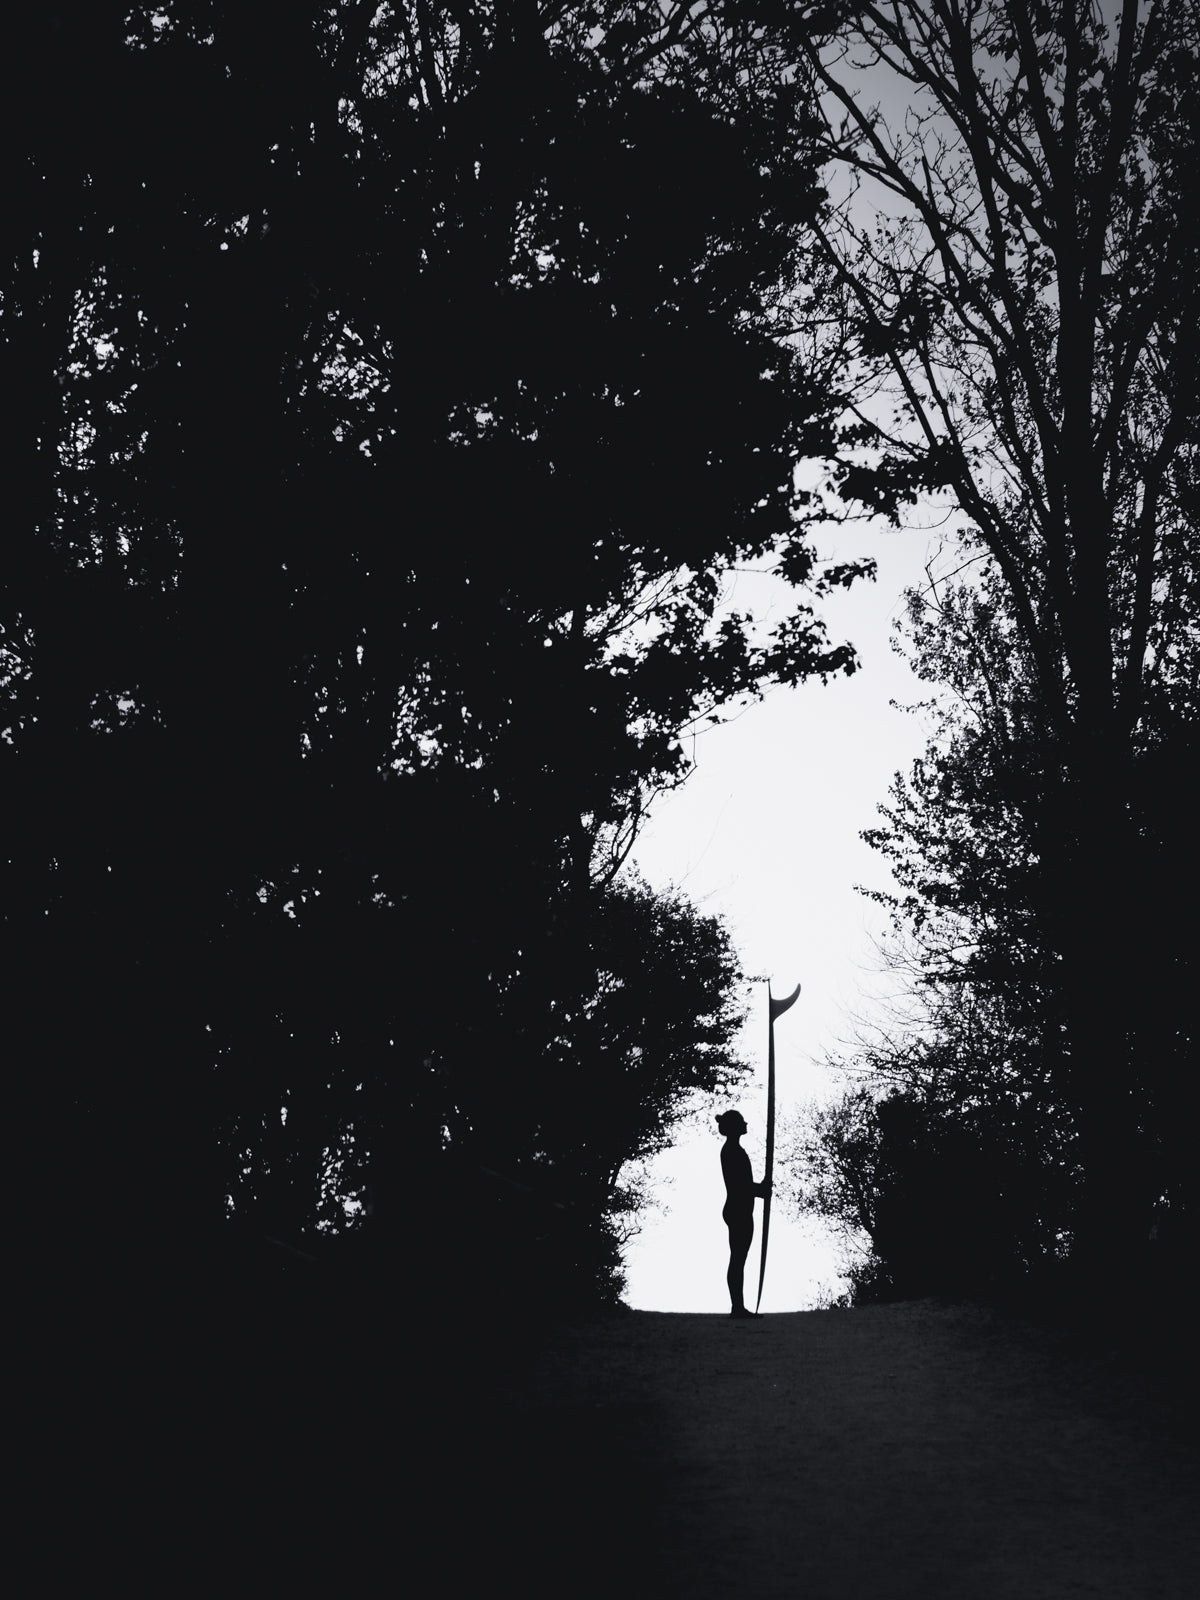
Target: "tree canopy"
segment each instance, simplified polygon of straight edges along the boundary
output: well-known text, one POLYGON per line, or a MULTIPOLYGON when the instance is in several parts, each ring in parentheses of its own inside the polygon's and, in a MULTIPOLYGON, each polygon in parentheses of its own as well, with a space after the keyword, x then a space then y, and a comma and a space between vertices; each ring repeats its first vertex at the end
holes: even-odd
POLYGON ((681 905, 615 881, 649 796, 685 774, 680 732, 765 687, 853 669, 852 648, 828 642, 810 602, 863 568, 819 569, 792 481, 796 458, 833 449, 834 394, 785 339, 788 262, 820 203, 806 93, 780 69, 779 43, 730 8, 413 3, 254 6, 186 0, 149 8, 105 4, 24 14, 12 59, 55 64, 55 110, 43 114, 41 76, 29 70, 6 104, 8 242, 0 291, 18 512, 4 562, 2 774, 12 816, 4 868, 10 1042, 37 1188, 42 1150, 63 1151, 44 1213, 61 1232, 87 1207, 102 1232, 169 1231, 234 1212, 293 1235, 369 1203, 396 1226, 412 1185, 435 1206, 432 1168, 463 1161, 602 1213, 623 1160, 661 1140, 676 1096, 730 1074, 736 964, 719 929, 681 905), (770 633, 726 604, 726 577, 749 560, 774 560, 809 597, 770 633))

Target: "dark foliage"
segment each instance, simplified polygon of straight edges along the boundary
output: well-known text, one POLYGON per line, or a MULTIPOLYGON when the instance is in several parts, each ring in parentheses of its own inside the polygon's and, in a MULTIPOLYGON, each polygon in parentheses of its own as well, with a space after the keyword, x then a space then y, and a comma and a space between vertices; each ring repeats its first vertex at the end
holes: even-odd
POLYGON ((780 274, 817 203, 803 97, 781 74, 764 37, 719 7, 702 28, 686 7, 377 4, 59 6, 24 12, 8 41, 14 81, 4 105, 6 249, 1 286, 12 511, 3 567, 1 780, 9 810, 2 893, 10 1115, 23 1134, 20 1180, 44 1250, 182 1257, 232 1209, 248 1228, 310 1246, 364 1205, 395 1252, 420 1235, 419 1266, 472 1233, 476 1206, 499 1217, 470 1266, 513 1238, 523 1293, 551 1259, 611 1287, 620 1166, 663 1138, 680 1096, 730 1074, 736 968, 715 925, 615 879, 647 795, 684 774, 679 730, 764 686, 853 668, 804 606, 770 637, 722 607, 722 577, 737 563, 776 551, 793 581, 819 581, 791 491, 795 456, 830 446, 831 397, 781 340, 780 274))
MULTIPOLYGON (((922 676, 948 690, 926 756, 896 782, 869 841, 887 857, 901 890, 897 896, 878 895, 893 915, 888 964, 910 1000, 894 1021, 844 1063, 861 1085, 799 1134, 795 1155, 804 1208, 836 1217, 871 1242, 870 1259, 856 1274, 859 1296, 944 1292, 1063 1294, 1120 1280, 1168 1302, 1195 1246, 1190 1128, 1195 1124, 1194 1028, 1185 1002, 1195 980, 1195 940, 1166 910, 1172 875, 1187 883, 1196 873, 1194 829, 1182 824, 1176 787, 1146 782, 1164 758, 1154 737, 1136 755, 1138 898, 1116 901, 1128 915, 1121 958, 1122 981, 1135 995, 1129 1037, 1138 1071, 1125 1085, 1121 1172, 1122 1227, 1111 1229, 1101 1271, 1077 1243, 1088 1214, 1087 1147, 1079 1137, 1083 1102, 1071 1064, 1057 880, 1045 863, 1046 840, 1061 823, 1045 814, 1056 796, 1057 758, 999 582, 987 571, 971 586, 949 585, 912 598, 908 628, 914 663, 922 676)), ((1095 986, 1092 998, 1098 1024, 1128 1003, 1095 986)), ((1181 756, 1188 742, 1179 728, 1168 741, 1181 756)))
MULTIPOLYGON (((905 969, 932 1004, 923 1020, 935 1048, 883 1046, 883 1067, 916 1072, 920 1106, 942 1105, 947 1058, 954 1118, 985 1167, 1036 1104, 1031 1165, 1008 1156, 996 1188, 1041 1187, 1030 1171, 1056 1171, 1053 1234, 1069 1243, 1073 1269, 1102 1293, 1115 1275, 1137 1277, 1164 1206, 1178 1238, 1195 1235, 1194 1175, 1188 1142, 1196 1122, 1195 931, 1173 908, 1194 893, 1199 864, 1186 796, 1196 756, 1196 458, 1200 412, 1190 332, 1197 318, 1196 239, 1181 174, 1195 165, 1200 14, 1194 4, 1097 7, 906 0, 846 8, 797 46, 830 111, 824 149, 840 169, 843 202, 817 225, 827 270, 825 324, 861 374, 850 435, 864 451, 841 475, 845 492, 899 522, 923 491, 940 490, 962 523, 957 553, 969 583, 915 597, 910 630, 916 670, 949 690, 939 733, 867 837, 889 857, 903 890, 895 907, 905 969), (905 109, 891 116, 854 91, 865 61, 905 109)), ((942 1111, 911 1149, 943 1162, 942 1111)), ((996 1258, 1029 1256, 1015 1217, 996 1258)))

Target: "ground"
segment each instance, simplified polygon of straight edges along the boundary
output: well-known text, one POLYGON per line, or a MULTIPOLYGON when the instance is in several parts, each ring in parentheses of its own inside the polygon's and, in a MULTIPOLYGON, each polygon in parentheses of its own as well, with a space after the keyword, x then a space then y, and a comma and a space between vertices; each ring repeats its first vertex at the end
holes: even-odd
POLYGON ((126 1594, 403 1596, 516 1594, 523 1600, 701 1600, 739 1592, 758 1600, 1194 1600, 1200 1593, 1200 1447, 1175 1366, 1123 1356, 978 1309, 927 1302, 734 1320, 720 1316, 620 1312, 572 1321, 487 1319, 462 1310, 437 1319, 387 1295, 357 1304, 342 1289, 312 1298, 306 1290, 250 1315, 247 1296, 197 1301, 188 1313, 112 1320, 88 1300, 56 1318, 33 1367, 47 1376, 31 1399, 29 1445, 13 1444, 25 1495, 14 1521, 36 1552, 39 1594, 113 1587, 126 1594))
POLYGON ((1169 1393, 1095 1349, 1086 1354, 980 1310, 919 1302, 733 1321, 723 1317, 636 1312, 561 1328, 535 1363, 519 1371, 477 1415, 478 1431, 444 1456, 439 1490, 456 1532, 447 1549, 447 1593, 465 1593, 508 1572, 524 1593, 702 1598, 741 1591, 760 1600, 922 1600, 1193 1599, 1200 1594, 1200 1454, 1169 1393))

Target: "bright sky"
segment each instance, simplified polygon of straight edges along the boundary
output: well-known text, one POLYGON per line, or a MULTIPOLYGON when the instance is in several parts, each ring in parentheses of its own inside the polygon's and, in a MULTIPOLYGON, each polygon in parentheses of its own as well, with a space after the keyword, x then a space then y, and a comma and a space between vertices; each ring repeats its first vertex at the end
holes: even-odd
MULTIPOLYGON (((763 1311, 786 1312, 810 1308, 844 1287, 837 1274, 842 1248, 824 1226, 790 1217, 779 1195, 780 1126, 802 1102, 833 1097, 838 1085, 821 1063, 854 1036, 856 1020, 876 1014, 887 988, 873 942, 886 926, 883 911, 854 890, 856 884, 888 888, 887 866, 858 836, 873 823, 895 772, 907 768, 925 746, 926 718, 892 708, 930 697, 889 643, 905 586, 923 586, 925 564, 938 548, 936 534, 860 527, 839 534, 839 553, 875 556, 879 577, 832 598, 821 606, 832 642, 848 638, 857 646, 862 666, 851 678, 775 692, 731 723, 696 736, 695 770, 681 790, 659 801, 632 858, 653 887, 678 886, 697 905, 727 923, 747 974, 771 979, 775 995, 786 995, 800 980, 802 996, 776 1024, 777 1113, 776 1185, 763 1311)), ((728 1311, 720 1138, 708 1114, 651 1168, 656 1203, 643 1214, 640 1235, 626 1248, 627 1302, 637 1309, 698 1312, 728 1311)), ((767 1014, 765 980, 757 987, 744 1049, 756 1066, 755 1082, 733 1100, 751 1125, 743 1144, 760 1179, 765 1141, 767 1014)), ((750 574, 738 580, 737 608, 770 604, 773 582, 750 574)), ((756 1205, 756 1235, 745 1279, 748 1304, 757 1290, 762 1205, 756 1205)))
MULTIPOLYGON (((747 973, 771 978, 776 995, 786 995, 800 979, 802 997, 776 1025, 777 1127, 803 1102, 834 1097, 840 1085, 822 1065, 855 1037, 856 1021, 882 1015, 888 987, 874 944, 887 927, 884 911, 855 892, 855 884, 888 888, 886 865, 858 837, 874 821, 896 771, 907 769, 924 748, 928 720, 891 707, 930 698, 931 686, 917 682, 889 645, 905 587, 924 587, 926 562, 937 557, 939 533, 878 528, 847 529, 838 536, 838 560, 872 554, 879 562, 878 580, 831 599, 821 607, 832 640, 852 639, 863 665, 851 679, 774 693, 728 726, 707 730, 694 743, 696 769, 681 790, 659 802, 633 858, 653 887, 676 886, 729 927, 747 973)), ((703 1123, 685 1132, 651 1170, 657 1203, 644 1213, 641 1233, 626 1250, 627 1300, 635 1308, 707 1312, 728 1310, 719 1136, 708 1112, 703 1123)), ((763 1310, 782 1313, 810 1307, 842 1289, 838 1271, 843 1251, 831 1232, 811 1222, 800 1225, 780 1202, 777 1136, 777 1185, 763 1310)), ((765 981, 760 985, 744 1051, 756 1064, 756 1080, 737 1100, 751 1128, 743 1143, 760 1178, 764 1154, 767 1015, 765 981)), ((911 84, 875 67, 860 71, 855 84, 866 103, 880 102, 894 127, 900 125, 913 92, 911 84)), ((770 602, 770 581, 745 578, 734 600, 739 609, 770 602)), ((748 1304, 756 1293, 762 1206, 756 1206, 756 1237, 745 1276, 748 1304)), ((1118 10, 1114 0, 1102 0, 1110 23, 1118 10)))
MULTIPOLYGON (((945 516, 945 504, 924 518, 929 527, 899 531, 866 522, 831 532, 826 557, 874 556, 879 566, 875 584, 860 583, 820 604, 831 641, 852 640, 862 663, 854 677, 773 693, 728 725, 707 729, 694 740, 695 770, 681 790, 660 800, 631 858, 653 887, 675 886, 729 927, 746 973, 770 979, 777 996, 802 983, 800 1000, 776 1025, 777 1108, 776 1187, 763 1311, 786 1312, 810 1308, 846 1288, 839 1272, 845 1249, 830 1228, 790 1216, 780 1193, 781 1127, 805 1102, 833 1099, 843 1086, 823 1065, 829 1056, 847 1053, 856 1033, 885 1015, 889 983, 875 945, 887 928, 886 913, 854 887, 892 888, 885 862, 861 841, 860 832, 874 825, 896 771, 907 771, 928 740, 929 719, 897 708, 930 699, 934 687, 917 681, 891 645, 904 589, 927 587, 927 563, 944 576, 961 560, 953 542, 942 560, 938 553, 960 515, 945 516)), ((721 1217, 724 1193, 719 1164, 720 1139, 708 1108, 650 1168, 655 1203, 642 1214, 640 1234, 626 1247, 627 1302, 637 1309, 726 1312, 727 1235, 721 1217)), ((767 1010, 765 981, 759 984, 742 1051, 755 1065, 755 1079, 735 1100, 751 1127, 744 1140, 757 1179, 762 1175, 765 1140, 767 1010)), ((876 68, 858 73, 859 92, 900 126, 913 93, 911 84, 876 68)), ((755 612, 781 601, 773 580, 747 574, 730 603, 755 612)), ((757 1292, 762 1205, 756 1205, 756 1235, 746 1272, 747 1303, 757 1292)))

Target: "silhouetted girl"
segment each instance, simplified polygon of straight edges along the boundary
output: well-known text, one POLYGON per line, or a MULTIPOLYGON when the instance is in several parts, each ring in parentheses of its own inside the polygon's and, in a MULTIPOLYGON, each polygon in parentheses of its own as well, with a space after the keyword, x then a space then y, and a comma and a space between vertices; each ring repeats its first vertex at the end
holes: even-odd
POLYGON ((747 1125, 739 1111, 729 1110, 716 1119, 718 1129, 726 1137, 721 1152, 721 1162, 727 1197, 722 1214, 729 1230, 730 1258, 727 1276, 732 1317, 745 1318, 754 1315, 745 1307, 743 1286, 744 1268, 754 1234, 753 1206, 755 1198, 767 1194, 768 1184, 754 1182, 749 1157, 740 1145, 740 1139, 747 1131, 747 1125))

